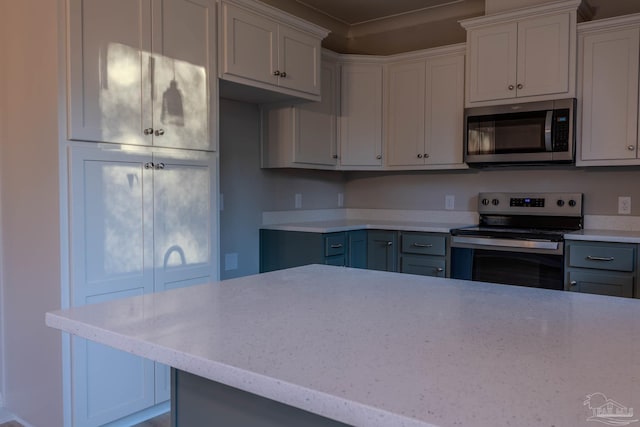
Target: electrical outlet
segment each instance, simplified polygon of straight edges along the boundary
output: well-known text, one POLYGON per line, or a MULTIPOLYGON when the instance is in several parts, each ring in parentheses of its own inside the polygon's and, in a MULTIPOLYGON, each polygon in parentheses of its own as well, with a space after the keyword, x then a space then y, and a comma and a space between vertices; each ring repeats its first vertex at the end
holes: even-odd
POLYGON ((302 206, 302 194, 300 193, 296 193, 295 196, 295 207, 296 209, 300 209, 302 206))
POLYGON ((631 197, 629 196, 621 196, 619 197, 618 198, 618 214, 628 215, 631 214, 631 197))
POLYGON ((448 210, 454 210, 455 206, 455 196, 453 195, 446 195, 445 198, 445 209, 448 210))
POLYGON ((338 193, 338 207, 343 207, 344 203, 344 197, 343 193, 338 193))
POLYGON ((225 271, 234 270, 238 269, 238 253, 229 253, 225 254, 225 271))

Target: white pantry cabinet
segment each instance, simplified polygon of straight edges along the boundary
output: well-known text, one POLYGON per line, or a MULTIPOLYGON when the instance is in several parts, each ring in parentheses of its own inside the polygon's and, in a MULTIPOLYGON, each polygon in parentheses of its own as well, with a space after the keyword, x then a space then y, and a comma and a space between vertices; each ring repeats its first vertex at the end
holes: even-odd
POLYGON ((69 36, 68 99, 68 139, 77 140, 207 150, 216 150, 217 77, 216 72, 216 2, 212 0, 69 0, 68 9, 69 36))
POLYGON ((367 62, 355 59, 341 64, 340 91, 339 137, 339 167, 346 169, 380 169, 383 164, 383 64, 379 62, 367 62))
POLYGON ((466 105, 487 105, 511 102, 516 98, 520 101, 533 101, 547 99, 575 97, 576 20, 579 1, 572 0, 476 18, 465 20, 460 23, 467 31, 467 61, 466 72, 467 80, 466 105))
MULTIPOLYGON (((71 284, 70 306, 77 306, 217 280, 217 255, 216 162, 214 154, 198 151, 127 148, 111 144, 75 144, 69 147, 71 284)), ((71 348, 71 370, 73 425, 77 427, 99 426, 145 409, 169 398, 168 367, 73 336, 71 348)))
POLYGON ((305 99, 320 100, 320 42, 329 32, 319 27, 258 2, 250 0, 221 1, 220 32, 220 77, 225 80, 262 89, 270 90, 305 99))
POLYGON ((626 17, 604 20, 582 25, 579 31, 579 99, 582 103, 581 114, 578 122, 579 140, 576 164, 580 166, 634 165, 640 164, 638 157, 638 126, 640 34, 640 14, 626 17))
POLYGON ((464 47, 457 46, 430 50, 415 58, 407 59, 389 64, 387 69, 386 104, 387 135, 386 140, 387 155, 385 165, 391 169, 405 169, 466 168, 463 159, 464 68, 464 47))
POLYGON ((262 130, 262 168, 283 167, 289 167, 323 169, 335 169, 337 162, 337 138, 338 80, 337 63, 327 51, 323 56, 321 79, 321 101, 291 105, 279 106, 265 105, 261 106, 262 130))

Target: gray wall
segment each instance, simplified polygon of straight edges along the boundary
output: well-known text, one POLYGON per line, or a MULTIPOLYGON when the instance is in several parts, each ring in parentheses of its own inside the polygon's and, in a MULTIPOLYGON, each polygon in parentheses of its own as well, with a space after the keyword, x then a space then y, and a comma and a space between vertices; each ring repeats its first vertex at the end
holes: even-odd
POLYGON ((259 111, 256 105, 222 99, 220 103, 220 191, 223 195, 223 209, 220 213, 220 229, 221 279, 225 279, 258 273, 259 269, 259 230, 262 220, 262 211, 293 210, 295 206, 295 193, 302 193, 302 209, 328 209, 337 207, 339 193, 344 191, 344 175, 338 172, 285 169, 260 169, 260 124, 259 111), (238 254, 238 268, 233 270, 225 270, 225 259, 227 254, 238 254))
POLYGON ((392 208, 414 210, 444 210, 445 195, 455 195, 455 210, 476 210, 478 191, 521 191, 538 192, 553 191, 584 192, 584 214, 593 215, 617 215, 617 196, 632 196, 632 215, 640 215, 640 168, 578 168, 565 166, 536 168, 479 170, 475 169, 460 171, 436 172, 378 173, 351 172, 347 174, 345 205, 351 208, 392 208))

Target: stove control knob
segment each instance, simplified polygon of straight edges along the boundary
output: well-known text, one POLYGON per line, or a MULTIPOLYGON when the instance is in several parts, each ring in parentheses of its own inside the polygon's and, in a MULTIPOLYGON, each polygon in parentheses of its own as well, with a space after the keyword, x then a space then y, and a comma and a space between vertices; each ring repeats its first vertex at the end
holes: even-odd
POLYGON ((561 199, 560 199, 558 200, 557 201, 557 206, 561 207, 565 205, 565 201, 561 199))
POLYGON ((499 200, 500 199, 493 199, 491 203, 495 206, 496 206, 500 203, 499 200))
POLYGON ((576 201, 572 199, 571 201, 570 199, 568 203, 570 205, 568 206, 575 207, 577 203, 576 202, 576 201))
POLYGON ((482 199, 481 203, 483 203, 481 204, 485 206, 489 205, 490 202, 489 199, 485 198, 483 199, 482 199))

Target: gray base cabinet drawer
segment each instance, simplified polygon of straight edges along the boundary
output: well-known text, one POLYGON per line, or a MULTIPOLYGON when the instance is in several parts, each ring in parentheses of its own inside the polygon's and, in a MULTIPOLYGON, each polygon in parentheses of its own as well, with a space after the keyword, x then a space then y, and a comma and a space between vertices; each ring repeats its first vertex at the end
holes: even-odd
POLYGON ((428 276, 445 277, 446 262, 445 258, 424 256, 420 255, 403 255, 401 261, 401 272, 404 273, 428 276))
POLYGON ((437 235, 425 233, 414 232, 410 233, 402 233, 402 253, 410 253, 426 255, 433 255, 446 256, 446 237, 442 235, 437 235))
POLYGON ((571 270, 568 273, 569 286, 568 290, 578 292, 621 297, 633 297, 634 277, 628 274, 603 271, 589 271, 581 270, 577 271, 571 270))
POLYGON ((597 245, 593 244, 589 245, 585 244, 570 244, 568 254, 568 265, 571 267, 577 267, 621 271, 629 272, 634 270, 635 266, 635 245, 611 244, 602 243, 597 245))

